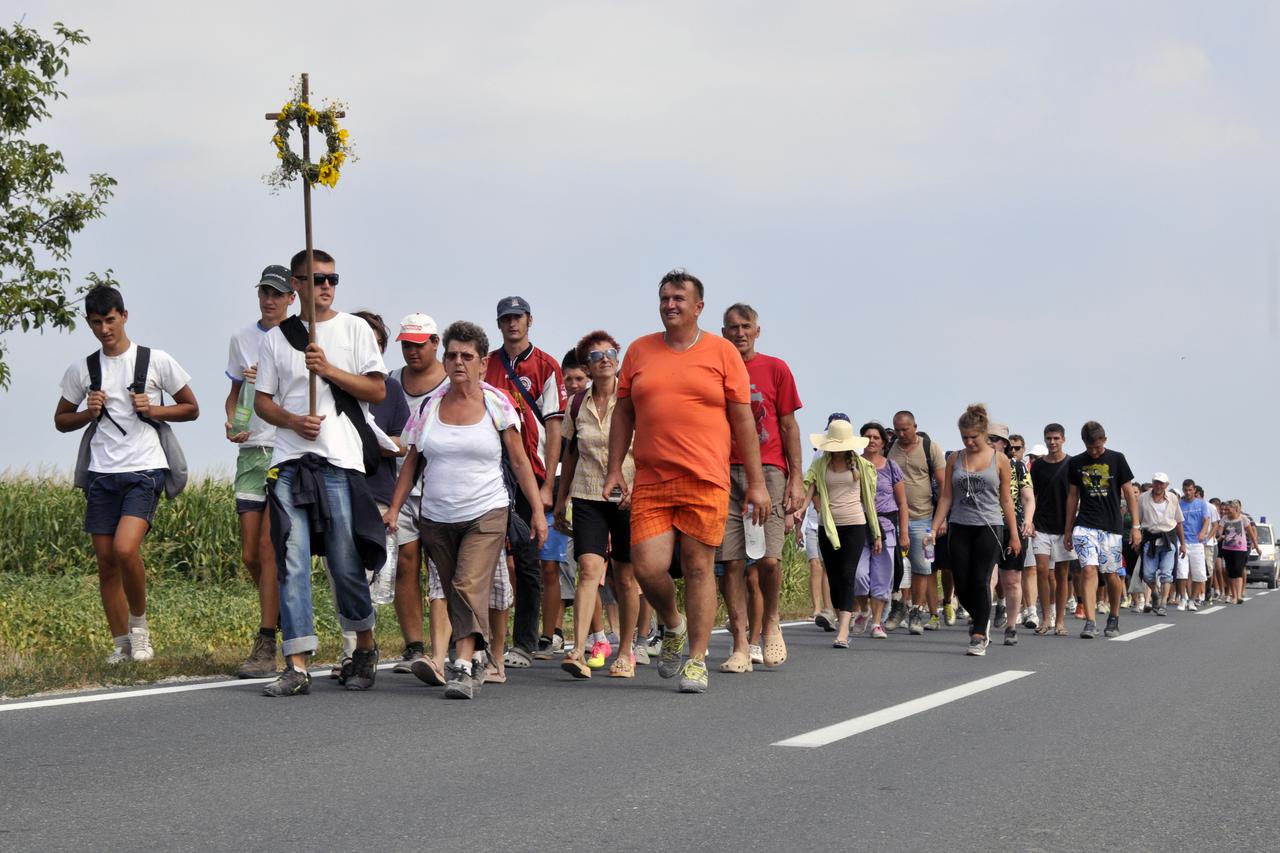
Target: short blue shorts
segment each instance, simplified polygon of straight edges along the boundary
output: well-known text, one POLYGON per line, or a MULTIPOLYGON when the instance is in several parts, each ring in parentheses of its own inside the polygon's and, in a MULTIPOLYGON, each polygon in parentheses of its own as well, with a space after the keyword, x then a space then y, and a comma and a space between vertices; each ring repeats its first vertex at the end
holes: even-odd
POLYGON ((166 469, 150 469, 141 471, 118 473, 102 473, 90 472, 91 481, 87 491, 84 530, 91 535, 114 535, 121 517, 130 516, 141 518, 150 525, 158 505, 167 474, 166 469))
POLYGON ((570 538, 553 527, 554 518, 552 513, 546 513, 548 532, 547 538, 539 553, 540 561, 564 562, 568 560, 567 546, 570 538))

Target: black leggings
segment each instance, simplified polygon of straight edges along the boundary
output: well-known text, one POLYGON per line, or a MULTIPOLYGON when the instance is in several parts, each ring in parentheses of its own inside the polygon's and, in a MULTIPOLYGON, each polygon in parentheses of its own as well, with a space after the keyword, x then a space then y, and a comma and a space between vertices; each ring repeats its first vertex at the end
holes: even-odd
POLYGON ((1225 570, 1228 578, 1233 579, 1243 578, 1247 563, 1248 551, 1236 551, 1224 549, 1221 553, 1225 563, 1225 570))
POLYGON ((973 621, 973 632, 988 635, 991 606, 990 585, 992 571, 1003 552, 1004 525, 970 525, 953 523, 948 525, 946 546, 949 550, 949 562, 954 580, 956 596, 973 621))
POLYGON ((856 570, 866 541, 866 524, 858 525, 838 525, 836 529, 841 545, 839 549, 835 548, 828 538, 824 527, 819 529, 819 545, 829 582, 833 604, 838 611, 850 612, 854 611, 856 570))

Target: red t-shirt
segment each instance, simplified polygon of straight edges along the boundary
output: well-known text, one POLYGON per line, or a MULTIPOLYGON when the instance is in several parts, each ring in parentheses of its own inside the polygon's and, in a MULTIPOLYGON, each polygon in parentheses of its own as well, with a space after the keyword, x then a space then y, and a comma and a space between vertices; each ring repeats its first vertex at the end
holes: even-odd
POLYGON ((618 378, 618 398, 632 398, 635 412, 635 431, 632 448, 636 469, 636 484, 654 484, 691 476, 728 489, 731 432, 726 410, 728 402, 749 403, 750 381, 740 355, 726 339, 705 333, 694 346, 683 352, 675 352, 666 345, 661 332, 639 338, 628 347, 618 378))
MULTIPOLYGON (((531 345, 513 361, 513 367, 522 384, 539 404, 539 408, 546 420, 563 417, 566 401, 560 365, 547 353, 531 345)), ((545 449, 546 433, 544 426, 530 408, 523 394, 515 387, 504 365, 503 352, 500 348, 490 353, 484 381, 509 393, 521 418, 521 435, 537 480, 541 483, 547 478, 545 449)))
MULTIPOLYGON (((802 407, 793 376, 784 360, 758 353, 745 363, 750 380, 751 407, 760 441, 761 464, 774 466, 790 473, 780 432, 779 418, 792 414, 802 407)), ((743 464, 734 440, 730 456, 730 464, 743 464)))

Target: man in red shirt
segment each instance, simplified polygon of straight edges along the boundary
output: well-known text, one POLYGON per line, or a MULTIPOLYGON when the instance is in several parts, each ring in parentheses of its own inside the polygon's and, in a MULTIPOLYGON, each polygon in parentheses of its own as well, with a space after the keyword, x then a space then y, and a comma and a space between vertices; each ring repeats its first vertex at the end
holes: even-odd
MULTIPOLYGON (((784 360, 758 353, 755 348, 760 332, 757 312, 749 304, 737 303, 724 312, 722 334, 736 348, 745 363, 750 381, 750 404, 759 444, 760 459, 771 503, 765 526, 765 553, 755 563, 763 599, 763 662, 773 668, 787 659, 778 611, 781 582, 780 562, 785 532, 784 517, 803 503, 804 494, 800 433, 794 413, 802 406, 792 373, 784 360)), ((730 456, 730 502, 724 537, 716 559, 724 565, 722 592, 729 615, 734 653, 719 666, 722 672, 749 672, 752 667, 747 629, 746 593, 744 579, 747 558, 743 516, 746 479, 741 452, 734 440, 730 456)))
MULTIPOLYGON (((561 453, 561 431, 566 399, 560 366, 554 358, 530 344, 529 330, 533 322, 529 303, 519 295, 501 299, 497 306, 497 325, 503 339, 503 346, 489 355, 484 382, 509 392, 521 417, 521 434, 540 489, 543 507, 530 507, 521 492, 517 491, 515 510, 529 524, 535 511, 545 515, 554 507, 554 479, 561 453)), ((513 645, 506 655, 506 665, 518 668, 530 667, 538 642, 542 580, 537 548, 528 542, 513 546, 516 570, 513 645)))

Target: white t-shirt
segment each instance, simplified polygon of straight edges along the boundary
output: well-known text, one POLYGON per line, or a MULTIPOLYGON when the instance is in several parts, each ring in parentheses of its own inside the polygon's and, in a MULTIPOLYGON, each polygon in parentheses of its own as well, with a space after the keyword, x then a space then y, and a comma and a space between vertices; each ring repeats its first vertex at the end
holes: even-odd
MULTIPOLYGON (((438 401, 428 409, 423 418, 411 420, 405 434, 423 456, 425 462, 420 517, 438 522, 451 523, 470 521, 492 510, 507 507, 509 502, 502 471, 502 450, 500 430, 520 427, 520 417, 503 393, 495 389, 486 393, 486 411, 478 422, 468 425, 453 425, 441 422, 438 417, 438 401)), ((447 381, 437 392, 447 388, 447 381)))
MULTIPOLYGON (((269 330, 264 329, 256 321, 234 332, 230 340, 226 375, 233 381, 243 383, 246 369, 258 363, 260 348, 269 330)), ((275 441, 276 427, 260 419, 256 414, 251 415, 248 427, 249 437, 241 446, 248 447, 271 447, 275 441)))
MULTIPOLYGON (((137 417, 128 387, 133 382, 137 345, 131 342, 129 348, 120 356, 109 356, 99 351, 98 356, 102 371, 102 390, 107 394, 106 409, 115 423, 104 415, 99 421, 90 445, 89 470, 98 473, 119 473, 168 468, 156 430, 137 417)), ((173 395, 189 384, 190 376, 167 352, 152 348, 146 384, 146 392, 153 405, 162 405, 162 392, 173 395)), ((62 397, 77 406, 85 399, 90 389, 90 380, 86 360, 80 359, 67 369, 60 384, 62 397)))
MULTIPOLYGON (((271 465, 275 466, 312 452, 336 467, 363 472, 363 452, 360 437, 355 425, 337 411, 332 392, 327 382, 321 379, 317 383, 317 414, 324 416, 318 438, 311 442, 290 429, 277 429, 271 465)), ((290 413, 305 414, 308 410, 308 374, 303 353, 292 347, 278 326, 267 332, 260 349, 256 391, 271 395, 276 403, 290 413)), ((339 311, 335 316, 317 324, 316 341, 331 365, 357 375, 377 374, 385 375, 386 369, 371 328, 362 318, 339 311)), ((367 417, 368 405, 363 400, 360 404, 367 417)))
MULTIPOLYGON (((1204 525, 1215 525, 1221 521, 1221 517, 1220 513, 1213 503, 1208 503, 1208 510, 1205 517, 1204 525)), ((1217 537, 1210 537, 1206 540, 1206 544, 1212 547, 1217 547, 1217 537)))
MULTIPOLYGON (((404 367, 393 369, 390 375, 399 382, 410 413, 410 418, 417 415, 425 399, 435 390, 434 388, 422 394, 411 394, 405 386, 403 378, 404 367)), ((415 481, 409 495, 412 501, 406 501, 406 505, 416 505, 416 500, 421 494, 421 479, 415 481)), ((406 457, 400 456, 395 461, 397 479, 406 457)))

